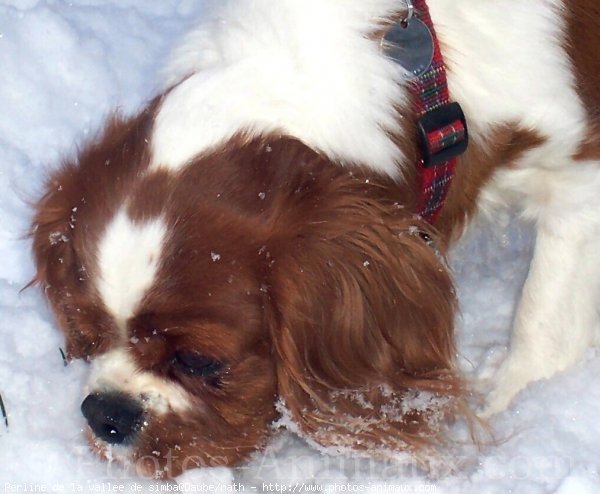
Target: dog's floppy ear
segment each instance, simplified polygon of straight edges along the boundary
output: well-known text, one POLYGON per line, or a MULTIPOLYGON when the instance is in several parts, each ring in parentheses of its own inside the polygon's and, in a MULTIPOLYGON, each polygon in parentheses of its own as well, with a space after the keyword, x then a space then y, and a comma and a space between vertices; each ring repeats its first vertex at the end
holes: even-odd
POLYGON ((88 226, 79 221, 78 212, 82 205, 81 194, 77 192, 79 184, 75 178, 77 172, 72 164, 67 162, 53 174, 46 187, 46 193, 37 203, 31 231, 33 256, 36 264, 36 274, 30 285, 38 284, 44 291, 50 302, 59 326, 65 333, 67 354, 69 358, 83 358, 102 351, 108 338, 98 338, 97 334, 102 334, 106 323, 100 316, 102 311, 98 304, 90 303, 90 297, 86 295, 91 289, 89 285, 86 264, 80 254, 86 250, 86 246, 74 235, 75 228, 84 228, 88 226))
POLYGON ((456 302, 452 281, 442 258, 430 244, 435 233, 426 225, 396 206, 386 205, 357 188, 355 181, 344 178, 344 185, 329 183, 325 194, 298 207, 298 218, 288 218, 290 232, 275 258, 271 270, 272 311, 270 324, 277 362, 278 381, 282 407, 302 434, 318 444, 380 455, 407 449, 418 452, 440 438, 441 423, 459 407, 463 387, 454 367, 455 353, 453 331, 456 302))
POLYGON ((36 266, 36 276, 31 284, 38 283, 45 289, 57 286, 64 283, 72 274, 72 267, 75 257, 72 240, 72 231, 75 226, 78 201, 74 199, 75 192, 71 190, 72 177, 74 173, 73 167, 66 163, 62 169, 54 173, 46 185, 46 193, 35 205, 35 215, 33 219, 30 235, 32 239, 32 249, 36 266))

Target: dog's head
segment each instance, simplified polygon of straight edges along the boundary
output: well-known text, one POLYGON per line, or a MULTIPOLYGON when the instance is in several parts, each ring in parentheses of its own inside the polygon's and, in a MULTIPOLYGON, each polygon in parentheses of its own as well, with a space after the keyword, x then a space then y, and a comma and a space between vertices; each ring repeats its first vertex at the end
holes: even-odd
POLYGON ((455 301, 451 280, 441 254, 430 244, 436 233, 396 202, 403 194, 390 180, 344 171, 294 139, 279 137, 249 141, 239 136, 215 152, 199 157, 179 172, 149 167, 147 142, 153 116, 149 111, 132 120, 113 119, 103 135, 55 173, 37 207, 33 233, 38 282, 43 286, 66 337, 69 356, 91 361, 91 375, 82 405, 91 444, 102 456, 136 463, 141 474, 170 477, 195 466, 235 465, 265 445, 275 419, 284 411, 299 430, 317 444, 382 456, 401 450, 419 451, 439 435, 439 419, 455 410, 462 387, 454 369, 453 325, 455 301))

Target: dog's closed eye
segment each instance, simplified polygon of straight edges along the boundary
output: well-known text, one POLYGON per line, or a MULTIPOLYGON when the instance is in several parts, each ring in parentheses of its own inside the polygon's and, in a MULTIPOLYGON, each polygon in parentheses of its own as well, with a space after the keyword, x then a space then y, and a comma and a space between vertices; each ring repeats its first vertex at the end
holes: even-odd
POLYGON ((207 378, 217 377, 220 372, 224 368, 224 364, 220 361, 204 355, 188 351, 178 351, 173 355, 172 364, 175 369, 190 376, 195 376, 207 378))

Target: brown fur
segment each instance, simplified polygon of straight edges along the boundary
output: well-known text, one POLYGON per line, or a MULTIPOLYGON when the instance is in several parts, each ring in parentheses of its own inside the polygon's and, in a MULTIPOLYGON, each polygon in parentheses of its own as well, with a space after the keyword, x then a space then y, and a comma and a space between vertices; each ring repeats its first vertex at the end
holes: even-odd
POLYGON ((536 131, 522 128, 514 124, 498 125, 489 132, 482 143, 471 142, 467 151, 458 161, 455 176, 442 212, 436 222, 436 227, 450 240, 456 239, 463 231, 464 226, 476 211, 477 204, 481 191, 489 182, 497 170, 511 166, 528 151, 545 143, 545 138, 536 131))
POLYGON ((101 137, 87 146, 76 161, 66 161, 50 180, 47 193, 38 204, 33 233, 38 282, 43 285, 66 336, 69 356, 90 359, 111 347, 117 338, 115 324, 100 302, 92 281, 97 274, 95 247, 106 224, 128 195, 128 212, 136 222, 163 215, 171 229, 157 280, 128 324, 128 332, 138 343, 129 347, 140 368, 180 383, 199 403, 188 416, 152 417, 136 443, 135 458, 142 459, 159 450, 171 476, 197 464, 236 464, 265 444, 275 412, 275 397, 279 395, 304 431, 322 444, 342 443, 358 449, 418 450, 440 438, 438 425, 431 420, 437 413, 453 415, 464 389, 454 365, 453 321, 456 302, 448 270, 419 233, 437 234, 402 205, 415 196, 404 187, 366 172, 344 170, 290 137, 275 136, 251 142, 239 135, 220 151, 202 157, 178 174, 147 172, 148 154, 145 143, 153 107, 129 120, 114 117, 101 137), (184 347, 226 362, 226 373, 213 383, 178 374, 171 364, 173 353, 184 347), (441 409, 401 410, 403 401, 425 391, 447 399, 441 409), (65 235, 64 241, 49 242, 50 235, 65 235), (219 252, 219 262, 211 260, 211 252, 219 252), (71 217, 77 206, 75 224, 71 217))
POLYGON ((454 367, 453 325, 455 302, 451 279, 443 263, 417 232, 432 232, 430 228, 394 202, 394 187, 372 177, 367 185, 364 178, 323 169, 314 184, 295 200, 296 206, 290 207, 285 229, 278 232, 269 248, 275 257, 270 276, 270 296, 273 302, 269 323, 276 353, 280 396, 302 430, 321 444, 369 449, 372 453, 386 445, 390 449, 417 449, 440 432, 434 427, 429 429, 427 419, 439 410, 412 411, 402 415, 399 409, 384 411, 394 398, 399 402, 416 390, 447 396, 460 396, 463 389, 454 367), (372 407, 365 407, 356 393, 363 393, 372 407), (435 310, 425 300, 435 300, 435 310))
POLYGON ((600 64, 598 60, 598 53, 600 53, 600 22, 600 4, 594 0, 576 0, 570 3, 566 9, 567 28, 564 44, 572 63, 576 81, 576 89, 584 105, 588 111, 588 130, 587 135, 574 158, 580 161, 600 159, 600 92, 598 88, 600 81, 600 64))

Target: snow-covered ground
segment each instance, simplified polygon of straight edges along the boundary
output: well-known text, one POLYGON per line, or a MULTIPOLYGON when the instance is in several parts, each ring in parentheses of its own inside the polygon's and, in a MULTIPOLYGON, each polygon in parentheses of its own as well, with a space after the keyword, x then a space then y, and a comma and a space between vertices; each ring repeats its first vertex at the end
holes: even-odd
MULTIPOLYGON (((104 492, 123 485, 123 492, 144 492, 161 485, 137 479, 115 465, 99 462, 89 452, 81 432, 84 421, 78 409, 87 369, 81 361, 64 368, 59 349, 63 340, 38 289, 20 290, 33 275, 28 240, 24 239, 31 213, 28 203, 36 198, 45 175, 64 153, 74 150, 74 143, 97 129, 103 116, 116 105, 130 112, 148 98, 159 85, 158 71, 176 37, 203 11, 201 0, 0 0, 0 391, 8 412, 9 429, 0 421, 0 489, 9 492, 104 492)), ((218 485, 250 491, 300 490, 308 486, 328 492, 549 493, 600 493, 600 360, 598 351, 590 351, 588 360, 572 370, 547 381, 534 384, 520 394, 509 410, 491 421, 501 442, 468 457, 460 469, 435 480, 421 473, 380 463, 322 456, 295 437, 285 434, 274 440, 272 446, 245 468, 193 471, 178 479, 189 492, 218 485)), ((473 377, 496 366, 506 351, 511 316, 531 251, 531 234, 525 227, 483 227, 458 246, 453 262, 462 301, 462 318, 459 322, 461 363, 473 377)))

